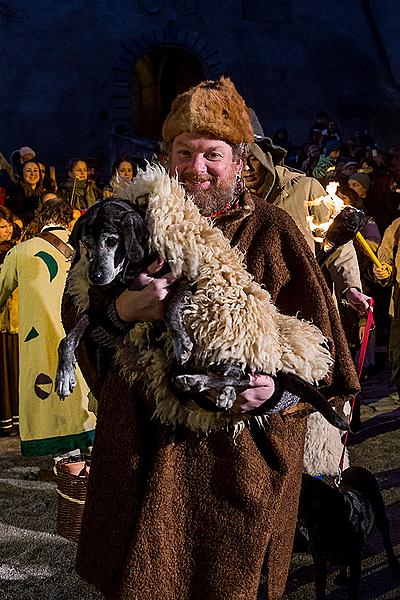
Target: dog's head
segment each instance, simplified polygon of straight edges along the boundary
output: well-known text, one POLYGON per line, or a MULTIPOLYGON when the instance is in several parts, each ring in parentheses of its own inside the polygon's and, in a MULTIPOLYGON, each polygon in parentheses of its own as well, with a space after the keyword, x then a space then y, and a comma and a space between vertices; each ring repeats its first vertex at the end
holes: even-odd
POLYGON ((88 270, 88 277, 91 285, 105 285, 114 281, 117 277, 121 281, 126 280, 128 269, 131 274, 140 271, 148 252, 148 242, 149 236, 143 217, 135 207, 124 201, 112 199, 100 202, 90 207, 84 215, 79 218, 70 236, 70 242, 76 251, 74 263, 79 260, 83 248, 89 263, 88 270))

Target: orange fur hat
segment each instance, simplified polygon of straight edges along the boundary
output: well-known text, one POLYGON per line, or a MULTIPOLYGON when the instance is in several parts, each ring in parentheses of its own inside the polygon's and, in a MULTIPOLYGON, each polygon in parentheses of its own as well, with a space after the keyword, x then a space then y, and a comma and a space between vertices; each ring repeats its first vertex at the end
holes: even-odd
POLYGON ((232 145, 243 143, 252 143, 254 139, 249 110, 244 101, 229 78, 222 77, 216 81, 208 80, 201 83, 178 96, 172 104, 171 110, 164 123, 162 134, 164 142, 170 142, 177 136, 186 131, 224 141, 232 145))

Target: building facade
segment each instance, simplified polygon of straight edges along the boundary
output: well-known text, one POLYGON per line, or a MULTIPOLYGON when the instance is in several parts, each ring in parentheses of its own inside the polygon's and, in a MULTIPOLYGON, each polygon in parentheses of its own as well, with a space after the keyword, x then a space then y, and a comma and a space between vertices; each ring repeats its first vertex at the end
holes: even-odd
POLYGON ((3 57, 0 67, 2 118, 1 152, 7 156, 16 148, 26 144, 35 148, 45 162, 55 163, 59 174, 68 158, 75 156, 99 156, 105 166, 119 152, 151 154, 160 135, 161 124, 176 94, 205 78, 214 78, 221 74, 230 75, 249 105, 254 108, 266 132, 271 135, 278 127, 285 126, 293 143, 305 142, 317 111, 324 110, 338 122, 345 137, 349 137, 354 129, 367 127, 382 145, 400 142, 400 56, 399 47, 400 3, 388 0, 341 0, 331 3, 320 0, 226 0, 222 3, 199 0, 73 0, 59 2, 38 0, 33 4, 24 0, 0 0, 0 33, 3 57))

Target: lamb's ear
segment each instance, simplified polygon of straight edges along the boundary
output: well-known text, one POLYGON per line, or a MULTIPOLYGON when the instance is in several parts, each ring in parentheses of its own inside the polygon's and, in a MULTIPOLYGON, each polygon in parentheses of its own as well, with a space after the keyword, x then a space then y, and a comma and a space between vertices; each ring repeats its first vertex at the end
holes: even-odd
POLYGON ((148 231, 140 215, 133 211, 131 211, 125 215, 122 221, 122 231, 124 239, 126 253, 129 259, 133 262, 140 262, 144 257, 148 236, 148 231))

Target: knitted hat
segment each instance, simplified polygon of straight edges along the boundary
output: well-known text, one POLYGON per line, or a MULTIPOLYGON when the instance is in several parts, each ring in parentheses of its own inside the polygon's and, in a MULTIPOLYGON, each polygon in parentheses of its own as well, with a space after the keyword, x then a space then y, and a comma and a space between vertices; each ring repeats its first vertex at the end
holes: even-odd
POLYGON ((35 151, 29 147, 21 147, 19 150, 20 157, 22 158, 25 156, 30 155, 33 157, 37 156, 36 155, 35 151))
POLYGON ((164 123, 162 133, 164 142, 169 142, 182 133, 186 131, 224 141, 232 145, 244 142, 253 143, 253 130, 250 120, 249 110, 244 101, 229 78, 222 77, 216 81, 209 80, 202 82, 188 91, 181 94, 173 101, 171 110, 164 123))
POLYGON ((329 156, 331 152, 335 151, 336 150, 340 150, 342 145, 340 141, 336 140, 331 140, 326 143, 324 150, 324 155, 329 156))
POLYGON ((370 178, 367 173, 357 172, 350 176, 348 181, 352 180, 356 180, 367 192, 370 186, 370 178))

